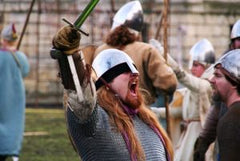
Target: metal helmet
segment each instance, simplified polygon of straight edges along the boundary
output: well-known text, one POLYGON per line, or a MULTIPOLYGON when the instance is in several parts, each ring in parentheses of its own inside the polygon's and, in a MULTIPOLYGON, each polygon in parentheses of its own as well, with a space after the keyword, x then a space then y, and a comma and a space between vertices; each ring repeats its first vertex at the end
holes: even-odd
POLYGON ((234 39, 240 37, 240 20, 239 20, 236 22, 235 23, 233 26, 231 33, 231 39, 234 39))
POLYGON ((139 32, 142 30, 143 22, 143 12, 142 7, 139 1, 137 0, 135 0, 127 3, 118 10, 113 19, 113 22, 111 30, 113 30, 117 27, 121 25, 125 25, 129 28, 135 30, 139 32))
POLYGON ((103 85, 104 85, 104 81, 103 83, 102 79, 108 83, 114 79, 114 78, 123 73, 129 71, 133 73, 138 73, 138 71, 135 66, 133 60, 124 52, 117 49, 108 49, 101 51, 95 58, 92 65, 92 66, 95 71, 97 76, 97 80, 95 84, 97 89, 103 85))
POLYGON ((193 61, 196 61, 204 65, 204 66, 212 64, 216 63, 215 62, 215 54, 214 49, 212 45, 208 40, 204 38, 196 43, 190 50, 189 55, 190 53, 189 69, 193 68, 192 67, 193 61))
POLYGON ((216 63, 215 67, 220 64, 222 65, 220 66, 228 72, 229 73, 224 73, 226 74, 233 80, 235 80, 235 82, 240 83, 240 62, 239 64, 240 60, 240 49, 233 49, 235 50, 231 50, 221 57, 217 63, 216 63))
POLYGON ((17 40, 18 37, 14 23, 9 24, 8 26, 4 27, 1 33, 1 37, 6 40, 10 41, 14 41, 17 40))

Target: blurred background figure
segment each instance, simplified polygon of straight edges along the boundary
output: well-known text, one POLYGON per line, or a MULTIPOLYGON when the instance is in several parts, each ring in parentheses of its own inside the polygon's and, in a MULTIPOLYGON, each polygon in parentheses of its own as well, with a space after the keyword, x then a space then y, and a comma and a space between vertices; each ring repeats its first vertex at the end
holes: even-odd
POLYGON ((231 42, 230 49, 239 49, 240 47, 240 20, 238 20, 234 25, 231 32, 231 42))
POLYGON ((0 131, 0 161, 5 161, 7 157, 12 157, 13 161, 18 161, 18 157, 21 149, 24 131, 25 117, 25 89, 24 85, 23 78, 27 76, 30 70, 29 63, 25 54, 21 52, 16 50, 17 41, 18 37, 14 23, 4 27, 1 33, 1 38, 0 61, 0 70, 1 68, 0 77, 0 122, 1 126, 0 131))
MULTIPOLYGON (((185 160, 188 161, 193 161, 193 156, 194 144, 201 130, 205 120, 206 114, 208 110, 211 105, 211 98, 212 90, 209 81, 204 78, 208 78, 208 70, 206 70, 209 66, 215 62, 215 56, 214 49, 211 43, 207 39, 203 39, 199 41, 191 48, 190 53, 189 69, 191 70, 191 74, 187 72, 180 68, 177 62, 168 55, 168 63, 173 69, 177 77, 180 84, 186 88, 178 88, 173 100, 175 100, 175 97, 182 97, 182 102, 176 106, 182 105, 181 110, 175 110, 172 108, 170 108, 170 115, 172 118, 182 116, 181 129, 181 135, 178 141, 176 140, 177 136, 174 137, 175 151, 175 155, 174 160, 177 161, 185 160)), ((149 41, 160 50, 159 43, 154 40, 149 41)), ((170 104, 170 107, 177 105, 170 104)), ((177 128, 181 126, 173 125, 177 128)))
POLYGON ((182 113, 183 120, 181 125, 182 133, 179 141, 177 147, 176 145, 175 161, 179 161, 184 160, 193 161, 194 144, 204 124, 207 112, 211 105, 211 101, 212 91, 209 81, 207 80, 208 76, 208 70, 206 70, 209 66, 215 62, 215 54, 214 49, 211 43, 206 39, 202 39, 193 46, 190 51, 190 56, 189 69, 191 70, 191 74, 184 71, 175 67, 173 67, 179 81, 182 85, 186 87, 186 88, 181 89, 182 95, 184 96, 183 100, 182 113))

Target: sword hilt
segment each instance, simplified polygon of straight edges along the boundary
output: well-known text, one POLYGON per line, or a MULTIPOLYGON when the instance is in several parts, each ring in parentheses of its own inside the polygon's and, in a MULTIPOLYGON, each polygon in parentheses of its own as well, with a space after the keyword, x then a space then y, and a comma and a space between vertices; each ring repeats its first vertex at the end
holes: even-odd
POLYGON ((74 28, 86 36, 90 36, 88 35, 90 34, 84 31, 79 28, 75 27, 74 24, 73 24, 64 18, 61 19, 72 27, 74 28))
POLYGON ((67 20, 63 18, 62 20, 68 24, 72 27, 76 29, 80 32, 87 36, 89 35, 89 34, 80 29, 80 28, 86 19, 90 14, 99 1, 100 0, 91 0, 91 2, 85 7, 83 11, 77 18, 74 23, 72 23, 67 20))

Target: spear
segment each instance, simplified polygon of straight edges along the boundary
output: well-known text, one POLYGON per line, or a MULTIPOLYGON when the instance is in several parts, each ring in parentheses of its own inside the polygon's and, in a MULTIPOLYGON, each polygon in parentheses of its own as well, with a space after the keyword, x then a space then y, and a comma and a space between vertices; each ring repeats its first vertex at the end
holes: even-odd
POLYGON ((25 33, 26 28, 29 20, 30 15, 32 11, 33 6, 35 2, 35 0, 32 0, 28 13, 25 21, 23 29, 21 33, 20 38, 17 45, 16 49, 19 50, 23 36, 25 33))
MULTIPOLYGON (((164 4, 163 17, 163 24, 164 30, 163 34, 164 33, 163 37, 164 47, 164 57, 167 63, 168 44, 168 16, 169 4, 169 0, 164 0, 164 4)), ((170 127, 169 109, 168 100, 169 99, 167 95, 165 95, 165 99, 166 115, 166 119, 167 125, 166 129, 169 136, 169 137, 171 136, 170 127)))
POLYGON ((160 20, 157 27, 157 30, 155 35, 155 39, 158 40, 159 35, 161 28, 163 18, 162 13, 160 19, 160 20))
POLYGON ((113 18, 115 11, 115 5, 114 0, 111 0, 111 6, 110 19, 112 25, 113 18))

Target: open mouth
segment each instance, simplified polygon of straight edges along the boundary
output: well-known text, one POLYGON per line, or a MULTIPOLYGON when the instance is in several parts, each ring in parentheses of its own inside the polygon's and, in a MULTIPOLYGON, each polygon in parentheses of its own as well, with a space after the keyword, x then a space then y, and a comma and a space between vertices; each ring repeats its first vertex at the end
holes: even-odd
POLYGON ((131 82, 130 87, 131 88, 129 88, 132 95, 135 96, 137 95, 137 83, 138 82, 135 81, 131 82))

